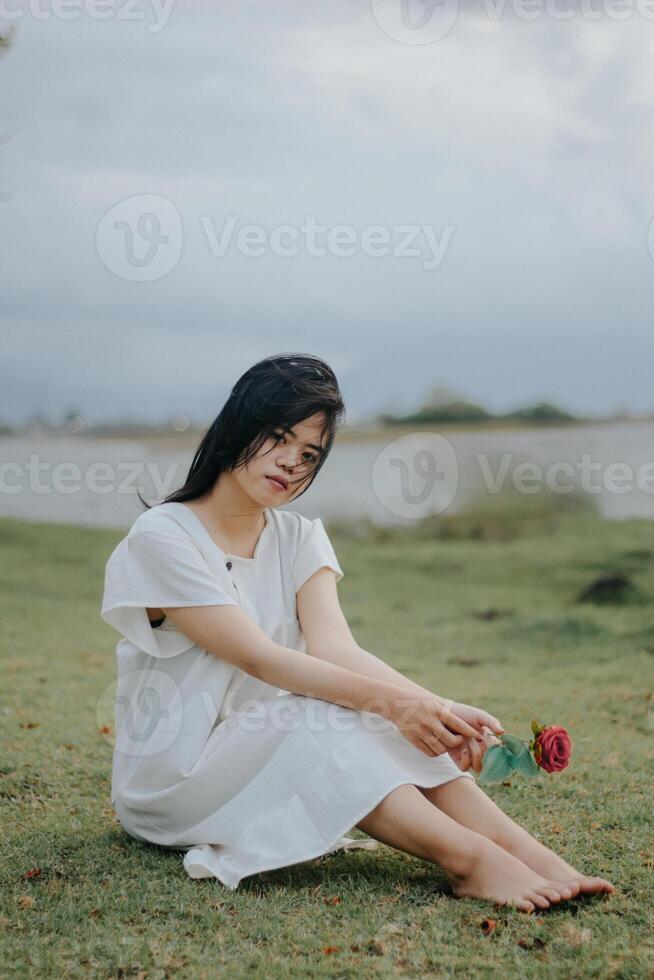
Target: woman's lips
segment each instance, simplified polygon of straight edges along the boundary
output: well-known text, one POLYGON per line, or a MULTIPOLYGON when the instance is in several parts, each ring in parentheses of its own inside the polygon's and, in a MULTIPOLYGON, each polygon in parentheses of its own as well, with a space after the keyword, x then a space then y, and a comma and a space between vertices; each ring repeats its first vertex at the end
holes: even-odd
POLYGON ((275 490, 283 493, 286 489, 282 484, 273 478, 266 476, 266 478, 271 485, 275 490))

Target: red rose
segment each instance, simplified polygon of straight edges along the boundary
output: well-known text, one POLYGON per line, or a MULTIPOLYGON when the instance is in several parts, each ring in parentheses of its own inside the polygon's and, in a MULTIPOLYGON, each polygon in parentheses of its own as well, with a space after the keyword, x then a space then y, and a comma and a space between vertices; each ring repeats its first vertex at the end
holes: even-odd
POLYGON ((549 726, 540 731, 535 740, 534 749, 534 757, 537 764, 547 772, 555 772, 563 770, 568 766, 571 754, 572 744, 570 737, 566 729, 559 726, 549 726))

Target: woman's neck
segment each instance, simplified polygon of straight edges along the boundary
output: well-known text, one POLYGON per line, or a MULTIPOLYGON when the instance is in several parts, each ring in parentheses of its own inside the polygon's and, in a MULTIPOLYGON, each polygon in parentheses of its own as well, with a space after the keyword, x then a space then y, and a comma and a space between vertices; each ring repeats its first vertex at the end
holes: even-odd
POLYGON ((264 507, 251 499, 229 473, 222 473, 212 491, 200 498, 187 502, 189 506, 199 514, 215 539, 226 552, 237 553, 244 551, 253 552, 260 535, 265 527, 264 507))

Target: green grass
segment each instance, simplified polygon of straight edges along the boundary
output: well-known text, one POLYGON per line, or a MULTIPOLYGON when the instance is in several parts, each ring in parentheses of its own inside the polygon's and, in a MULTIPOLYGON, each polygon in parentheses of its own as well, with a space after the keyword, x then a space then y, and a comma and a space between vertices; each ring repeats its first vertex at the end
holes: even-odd
POLYGON ((480 705, 499 715, 508 730, 528 738, 530 719, 567 726, 574 741, 572 766, 563 773, 491 788, 492 797, 536 836, 582 869, 609 877, 618 886, 615 894, 529 916, 480 901, 453 899, 441 870, 383 845, 375 851, 342 853, 246 879, 235 893, 213 880, 190 881, 179 854, 139 844, 124 834, 109 805, 111 747, 97 729, 96 703, 113 678, 116 634, 99 619, 104 563, 122 533, 0 520, 4 585, 0 600, 3 677, 0 801, 2 828, 2 976, 132 977, 495 977, 645 977, 654 975, 652 814, 654 626, 651 613, 654 584, 653 526, 646 522, 611 523, 571 511, 553 526, 524 528, 509 540, 478 540, 464 534, 409 536, 397 531, 362 540, 334 529, 332 538, 346 574, 339 592, 357 641, 436 692, 480 705), (644 601, 612 607, 575 604, 575 596, 601 570, 627 570, 644 601), (481 924, 490 916, 497 925, 487 936, 481 924))

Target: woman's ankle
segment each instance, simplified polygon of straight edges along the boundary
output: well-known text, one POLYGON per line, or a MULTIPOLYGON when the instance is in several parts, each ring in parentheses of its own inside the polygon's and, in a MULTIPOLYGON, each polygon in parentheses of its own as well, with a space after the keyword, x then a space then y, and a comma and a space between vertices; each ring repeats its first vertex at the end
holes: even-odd
POLYGON ((491 842, 473 831, 465 831, 455 842, 448 847, 446 852, 442 851, 436 859, 449 878, 460 880, 468 878, 472 873, 475 867, 482 858, 487 847, 491 842))

